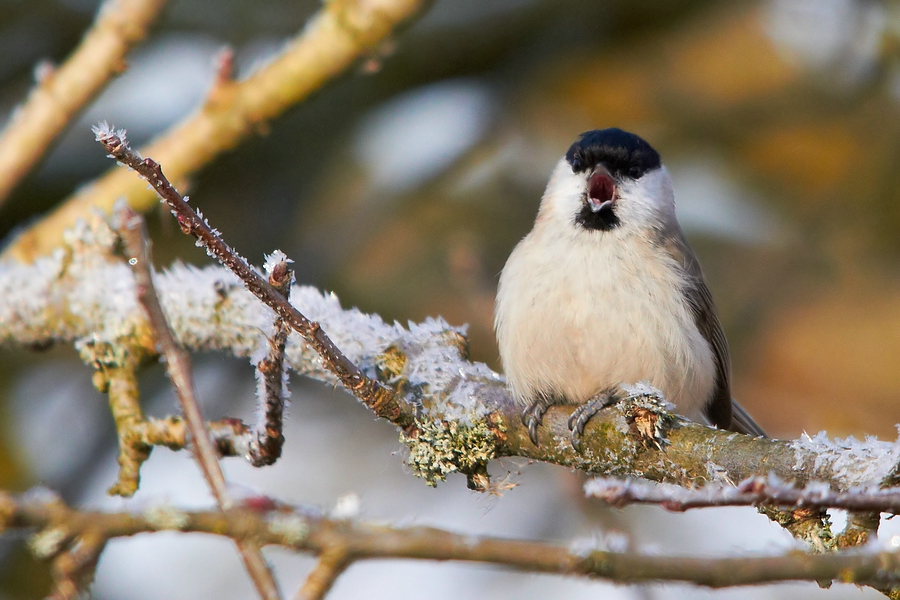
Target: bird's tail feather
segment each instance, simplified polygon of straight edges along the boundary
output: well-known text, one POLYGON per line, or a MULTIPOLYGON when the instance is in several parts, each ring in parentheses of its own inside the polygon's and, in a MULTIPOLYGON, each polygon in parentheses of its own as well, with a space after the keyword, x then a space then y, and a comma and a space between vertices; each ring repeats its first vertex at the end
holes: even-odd
POLYGON ((736 400, 732 400, 732 421, 728 430, 760 437, 767 437, 765 433, 762 429, 736 400))

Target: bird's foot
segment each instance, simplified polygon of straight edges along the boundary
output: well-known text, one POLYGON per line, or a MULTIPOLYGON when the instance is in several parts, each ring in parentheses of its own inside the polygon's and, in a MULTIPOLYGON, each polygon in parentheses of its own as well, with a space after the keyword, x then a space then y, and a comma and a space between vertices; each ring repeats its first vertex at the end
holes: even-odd
POLYGON ((539 446, 538 428, 542 423, 543 417, 549 407, 554 404, 551 398, 540 395, 532 403, 525 408, 522 415, 522 423, 527 427, 529 436, 532 442, 535 446, 539 446))
POLYGON ((602 410, 616 404, 622 400, 622 396, 616 388, 610 388, 600 392, 583 404, 579 405, 571 415, 568 421, 568 426, 571 431, 571 438, 573 447, 577 450, 580 450, 582 434, 586 425, 590 419, 602 410))

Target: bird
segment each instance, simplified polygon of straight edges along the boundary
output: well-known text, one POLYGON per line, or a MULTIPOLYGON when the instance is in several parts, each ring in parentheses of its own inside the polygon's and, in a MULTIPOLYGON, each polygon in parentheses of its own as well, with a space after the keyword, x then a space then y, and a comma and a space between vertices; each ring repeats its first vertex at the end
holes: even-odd
POLYGON ((678 222, 672 180, 657 151, 641 137, 616 127, 583 132, 554 167, 531 230, 515 247, 501 272, 495 304, 494 324, 503 368, 511 394, 523 408, 522 419, 533 443, 537 446, 542 418, 549 407, 558 404, 577 405, 568 422, 573 444, 578 449, 585 425, 599 411, 622 400, 627 386, 644 382, 658 389, 680 414, 693 421, 741 433, 764 437, 764 431, 731 396, 731 368, 728 344, 699 263, 678 222))

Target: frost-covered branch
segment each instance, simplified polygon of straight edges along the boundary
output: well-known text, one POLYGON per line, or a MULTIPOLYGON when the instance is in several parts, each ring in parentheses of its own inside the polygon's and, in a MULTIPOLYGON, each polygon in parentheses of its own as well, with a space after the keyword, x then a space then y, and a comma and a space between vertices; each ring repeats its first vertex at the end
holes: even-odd
POLYGON ((835 491, 828 484, 821 482, 811 482, 801 488, 784 482, 774 475, 766 477, 756 476, 745 479, 735 486, 719 483, 713 483, 700 487, 688 488, 671 484, 663 484, 634 479, 598 478, 590 481, 584 486, 587 495, 615 506, 623 506, 629 504, 655 504, 671 511, 683 511, 696 508, 730 506, 758 506, 830 508, 881 513, 900 514, 900 488, 883 488, 879 487, 855 488, 848 491, 835 491))
POLYGON ((38 80, 24 104, 14 111, 0 138, 0 206, 16 184, 39 162, 53 142, 73 118, 111 79, 125 69, 125 57, 129 50, 143 39, 168 0, 107 0, 100 8, 95 22, 78 47, 58 69, 49 66, 38 71, 38 80))
MULTIPOLYGON (((148 238, 143 218, 123 203, 114 215, 118 223, 118 231, 124 243, 136 284, 138 301, 146 314, 152 334, 165 360, 166 368, 179 400, 191 440, 194 456, 220 509, 225 510, 233 505, 218 458, 216 448, 202 416, 193 381, 193 374, 189 356, 175 339, 158 298, 153 280, 148 238)), ((280 593, 272 573, 255 541, 247 539, 236 539, 235 542, 244 565, 262 600, 280 600, 280 593)))
MULTIPOLYGON (((274 464, 280 456, 284 440, 283 431, 284 409, 289 393, 287 385, 287 374, 284 368, 284 355, 290 328, 283 317, 276 316, 273 327, 275 332, 268 342, 268 349, 265 356, 255 364, 257 368, 259 411, 257 424, 249 446, 248 458, 255 467, 274 464)), ((269 284, 287 300, 294 280, 289 264, 290 260, 279 250, 268 257, 265 266, 269 284)))
MULTIPOLYGON (((830 441, 822 434, 793 441, 754 438, 687 422, 670 415, 663 404, 648 397, 643 400, 660 417, 662 444, 645 443, 628 421, 648 410, 635 400, 599 414, 587 425, 582 453, 573 450, 566 421, 573 407, 553 406, 546 415, 539 446, 533 446, 520 420, 520 407, 508 396, 503 379, 483 364, 467 361, 465 331, 436 318, 405 327, 353 309, 342 309, 336 297, 305 286, 293 286, 290 303, 328 332, 337 347, 368 376, 393 389, 406 408, 416 413, 415 427, 403 437, 411 449, 410 461, 416 471, 433 482, 460 471, 472 476, 476 485, 488 459, 505 456, 521 456, 615 477, 636 477, 677 484, 741 481, 751 476, 772 474, 801 488, 811 481, 824 481, 836 491, 880 484, 900 457, 900 446, 874 439, 830 441)), ((119 367, 130 353, 155 354, 136 300, 133 276, 124 262, 113 254, 115 238, 99 216, 90 225, 84 222, 68 233, 66 247, 32 265, 0 262, 0 342, 39 347, 54 343, 73 343, 86 363, 119 367)), ((155 277, 159 298, 178 341, 189 351, 220 350, 239 357, 250 357, 266 344, 273 331, 274 313, 248 293, 234 275, 220 266, 200 268, 177 264, 155 277)), ((297 373, 337 384, 337 378, 324 367, 316 352, 297 335, 291 335, 286 344, 285 361, 297 373)))
MULTIPOLYGON (((141 150, 144 155, 152 156, 165 165, 172 180, 180 183, 224 152, 230 150, 251 136, 266 129, 268 123, 344 72, 430 4, 430 0, 341 0, 328 2, 310 19, 297 37, 288 44, 280 54, 241 81, 224 81, 219 76, 203 107, 141 150)), ((95 208, 109 214, 116 201, 123 198, 136 210, 145 211, 156 204, 155 194, 130 173, 120 169, 113 169, 101 178, 83 187, 54 211, 27 229, 4 251, 3 256, 29 262, 47 254, 60 245, 64 232, 95 208)))
MULTIPOLYGON (((193 236, 199 246, 233 272, 253 295, 274 311, 281 320, 302 336, 321 358, 325 367, 336 377, 343 386, 379 416, 401 425, 410 425, 412 420, 411 411, 397 400, 393 390, 368 376, 339 349, 316 321, 312 321, 290 304, 289 297, 282 289, 277 289, 224 241, 217 231, 211 227, 199 212, 192 209, 164 175, 159 164, 149 158, 143 159, 129 147, 123 130, 113 130, 106 123, 94 128, 97 139, 114 159, 130 168, 147 181, 169 206, 183 232, 193 236)), ((285 282, 284 291, 291 283, 285 282)))
POLYGON ((672 557, 610 550, 600 541, 563 546, 543 541, 513 540, 457 533, 430 527, 396 527, 378 523, 327 518, 315 510, 260 501, 223 511, 186 511, 160 505, 139 513, 128 512, 108 513, 75 510, 42 492, 19 496, 0 492, 0 518, 5 530, 37 529, 30 545, 37 555, 48 559, 71 553, 87 535, 102 542, 115 538, 162 531, 193 532, 225 536, 237 540, 254 540, 264 545, 277 545, 322 556, 339 551, 340 563, 377 558, 467 561, 515 568, 521 571, 583 576, 623 583, 662 581, 688 582, 713 588, 797 580, 824 582, 850 582, 886 586, 900 581, 900 554, 871 546, 858 550, 827 554, 806 554, 795 551, 767 556, 739 556, 719 558, 672 557))

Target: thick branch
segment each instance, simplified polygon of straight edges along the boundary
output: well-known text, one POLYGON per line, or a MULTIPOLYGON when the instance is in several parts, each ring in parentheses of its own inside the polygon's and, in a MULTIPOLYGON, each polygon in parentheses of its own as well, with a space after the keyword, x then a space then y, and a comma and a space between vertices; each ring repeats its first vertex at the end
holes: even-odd
MULTIPOLYGON (((174 180, 182 181, 224 152, 233 148, 254 133, 264 130, 266 123, 301 101, 346 70, 403 24, 430 4, 427 0, 343 0, 329 2, 307 23, 302 32, 278 57, 264 65, 244 80, 227 85, 217 84, 205 105, 199 110, 141 151, 165 164, 174 180)), ((155 205, 155 195, 129 173, 114 168, 102 178, 83 188, 52 213, 21 234, 2 254, 4 259, 14 258, 29 262, 48 253, 60 245, 63 232, 74 225, 77 219, 87 217, 94 206, 109 214, 115 202, 123 197, 137 211, 144 211, 155 205)))
MULTIPOLYGON (((417 428, 429 434, 415 436, 416 457, 431 460, 430 473, 459 471, 460 459, 475 455, 475 442, 484 442, 482 458, 521 456, 613 477, 637 477, 678 484, 700 484, 710 481, 741 481, 751 476, 772 474, 801 488, 811 481, 824 481, 837 491, 878 484, 900 459, 899 445, 870 439, 830 441, 823 436, 787 441, 748 437, 674 419, 664 431, 665 444, 643 444, 630 430, 627 404, 597 415, 586 428, 582 454, 572 450, 566 419, 573 408, 555 405, 548 412, 540 429, 541 445, 535 448, 520 420, 520 407, 508 396, 503 379, 482 364, 467 361, 463 333, 438 318, 405 328, 353 309, 343 310, 335 297, 308 287, 294 286, 290 299, 304 315, 322 324, 351 362, 395 391, 407 410, 419 412, 417 428), (453 448, 451 455, 427 454, 429 439, 453 448), (485 437, 472 436, 465 423, 474 423, 485 437), (486 421, 493 414, 498 420, 492 425, 486 421)), ((93 227, 83 225, 69 234, 67 250, 30 266, 13 263, 0 264, 0 342, 42 346, 56 342, 74 343, 86 361, 117 359, 119 346, 154 354, 153 342, 142 331, 144 320, 134 299, 133 278, 125 264, 111 262, 111 236, 104 222, 95 219, 93 227)), ((273 312, 260 304, 231 273, 220 267, 194 268, 177 264, 155 278, 160 299, 179 342, 192 351, 217 350, 248 358, 261 346, 273 320, 273 312)), ((287 342, 286 361, 293 371, 335 384, 337 378, 323 366, 316 352, 294 335, 287 342)), ((233 439, 239 447, 244 439, 242 433, 233 439)))
POLYGON ((125 69, 125 56, 131 48, 144 39, 148 30, 166 4, 166 0, 107 0, 100 8, 95 22, 78 47, 63 65, 50 71, 39 80, 23 105, 16 110, 0 137, 0 206, 18 182, 38 163, 52 143, 76 114, 101 90, 109 80, 125 69))
POLYGON ((41 502, 0 492, 0 516, 7 529, 60 527, 74 539, 87 531, 107 539, 165 530, 223 535, 237 540, 251 540, 322 554, 342 548, 348 562, 376 558, 394 558, 467 561, 512 567, 523 571, 597 577, 621 583, 660 581, 680 581, 711 587, 746 585, 796 580, 849 582, 882 585, 900 581, 900 557, 897 553, 874 550, 812 555, 796 552, 781 555, 722 558, 673 557, 592 550, 578 550, 540 541, 522 541, 458 534, 430 527, 394 527, 381 524, 325 519, 303 510, 288 510, 284 506, 267 511, 233 508, 226 511, 192 512, 159 506, 144 513, 105 513, 73 510, 59 502, 41 502))

